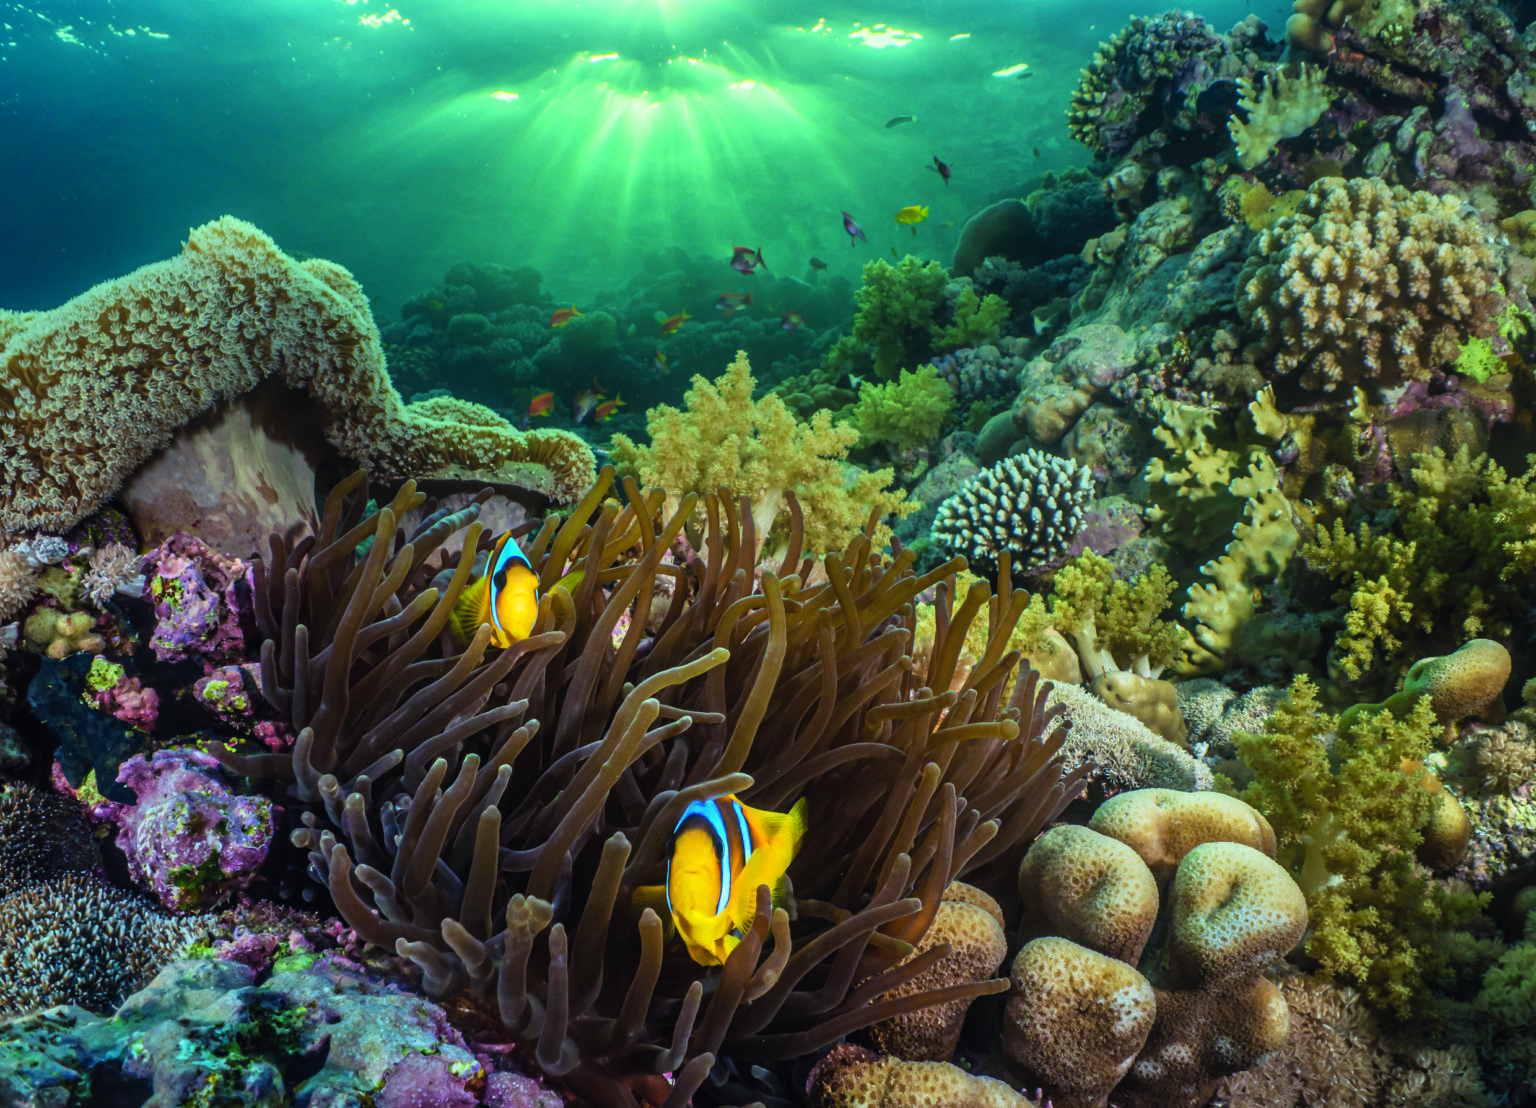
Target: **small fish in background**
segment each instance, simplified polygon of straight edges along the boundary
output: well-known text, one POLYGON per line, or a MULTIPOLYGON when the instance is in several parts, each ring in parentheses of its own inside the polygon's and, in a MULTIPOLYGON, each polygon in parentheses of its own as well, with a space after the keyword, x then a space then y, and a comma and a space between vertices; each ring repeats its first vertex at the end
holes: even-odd
POLYGON ((914 123, 916 120, 916 116, 911 114, 897 116, 887 121, 885 125, 885 129, 891 129, 905 124, 914 123))
POLYGON ((828 267, 828 263, 813 255, 809 261, 809 265, 812 271, 825 271, 828 267))
POLYGON ((532 398, 525 416, 525 422, 532 418, 549 416, 554 404, 554 392, 546 391, 532 398))
POLYGON ((781 329, 788 331, 797 331, 805 326, 804 320, 798 311, 784 311, 781 316, 781 329))
POLYGON ((573 405, 573 419, 575 423, 580 424, 593 412, 605 397, 595 381, 576 395, 573 405))
POLYGON ((678 313, 661 321, 660 328, 662 334, 672 334, 678 331, 684 322, 693 318, 685 309, 678 313))
POLYGON ((842 213, 844 231, 850 235, 850 247, 854 246, 859 241, 867 241, 866 237, 859 225, 845 209, 842 213))
POLYGON ((768 268, 762 257, 760 247, 755 250, 743 247, 733 247, 733 257, 730 264, 733 269, 746 276, 754 275, 757 267, 768 268))
POLYGON ((658 347, 654 353, 652 367, 654 372, 659 376, 667 376, 669 372, 669 367, 667 355, 658 347))
POLYGON ((434 312, 442 310, 445 305, 441 299, 437 298, 433 298, 428 300, 423 304, 423 308, 428 311, 434 312))
POLYGON ((894 221, 900 224, 907 225, 916 237, 916 224, 921 222, 927 218, 930 209, 923 205, 912 205, 902 208, 894 217, 894 221))
POLYGON ((770 886, 775 904, 781 903, 786 893, 785 872, 797 853, 806 830, 805 799, 798 800, 787 814, 745 807, 733 794, 718 799, 694 801, 685 809, 668 842, 666 885, 635 888, 631 902, 636 913, 648 907, 673 926, 694 962, 706 966, 723 964, 753 925, 759 886, 770 886))
POLYGON ((852 373, 848 373, 846 376, 849 382, 850 387, 853 391, 857 391, 865 381, 866 377, 852 373))
POLYGON ((496 541, 487 564, 487 572, 463 591, 450 616, 450 629, 461 646, 469 642, 483 623, 492 627, 492 643, 503 649, 530 635, 537 617, 539 599, 538 576, 509 530, 496 541))
POLYGON ((1031 148, 1033 156, 1038 159, 1041 155, 1039 148, 1037 146, 1031 148))
POLYGON ((1016 79, 1021 80, 1025 80, 1031 78, 1035 73, 1031 70, 1025 70, 1016 74, 1016 79))
POLYGON ((951 166, 940 160, 937 156, 933 156, 933 168, 941 177, 945 185, 948 186, 952 175, 952 170, 951 166))
POLYGON ((627 404, 622 399, 620 394, 616 394, 614 398, 599 405, 594 409, 593 416, 595 422, 606 422, 612 418, 618 408, 627 404))
POLYGON ((570 308, 557 310, 550 316, 549 327, 558 328, 565 326, 574 318, 583 315, 573 304, 570 308))
POLYGON ((899 258, 900 256, 897 250, 893 245, 889 248, 891 254, 893 258, 899 258))
POLYGON ((722 292, 714 305, 715 309, 723 312, 726 318, 730 318, 736 312, 753 305, 753 294, 749 292, 745 294, 722 292))

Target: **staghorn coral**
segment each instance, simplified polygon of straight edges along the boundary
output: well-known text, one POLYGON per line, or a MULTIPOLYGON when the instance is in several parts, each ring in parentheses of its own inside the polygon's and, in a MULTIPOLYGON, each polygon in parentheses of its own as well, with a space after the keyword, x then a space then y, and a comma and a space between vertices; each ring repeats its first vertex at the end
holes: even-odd
POLYGON ((1454 891, 1415 870, 1414 857, 1447 794, 1425 784, 1423 765, 1437 723, 1427 698, 1405 722, 1387 713, 1364 715, 1339 732, 1330 750, 1324 741, 1339 721, 1321 710, 1314 685, 1299 677, 1260 734, 1238 736, 1239 755, 1256 777, 1241 797, 1267 817, 1278 839, 1277 859, 1296 877, 1306 895, 1312 930, 1305 949, 1327 976, 1353 983, 1373 1008, 1405 1020, 1429 1001, 1428 981, 1445 970, 1445 954, 1434 939, 1476 918, 1483 899, 1454 891))
MULTIPOLYGON (((550 519, 523 547, 547 587, 532 636, 493 654, 485 627, 459 653, 442 653, 442 629, 470 574, 481 529, 477 506, 433 513, 408 534, 395 521, 423 500, 409 483, 368 519, 361 474, 333 489, 316 535, 289 544, 277 538, 254 574, 263 697, 300 732, 289 754, 212 751, 234 771, 277 783, 304 823, 294 836, 342 915, 363 939, 416 961, 428 996, 478 995, 527 1057, 594 1107, 686 1102, 721 1054, 746 1061, 801 1056, 858 1027, 911 1010, 998 990, 987 980, 876 1002, 949 955, 943 944, 903 962, 936 915, 943 889, 964 872, 997 864, 1060 812, 1082 781, 1056 758, 1062 738, 1032 673, 1001 695, 1019 660, 1005 645, 1028 597, 976 585, 956 607, 945 601, 931 661, 917 669, 908 652, 914 599, 957 567, 914 577, 911 552, 876 558, 866 534, 824 561, 825 583, 755 568, 751 504, 704 497, 704 557, 678 567, 668 553, 696 506, 691 494, 655 526, 666 496, 625 482, 623 505, 610 499, 611 469, 565 519, 550 519), (633 889, 662 880, 665 842, 690 800, 730 794, 775 811, 804 796, 812 828, 789 872, 794 901, 776 910, 762 887, 753 925, 722 967, 703 969, 665 942, 661 919, 629 908, 633 889), (985 607, 994 635, 966 680, 950 688, 964 634, 985 607), (648 631, 661 577, 675 584, 655 631, 648 631), (434 551, 466 527, 460 555, 440 567, 434 551), (554 587, 575 566, 580 583, 554 587)), ((803 520, 793 511, 784 568, 800 565, 803 520)))
POLYGON ((0 1016, 18 1015, 59 1004, 73 1004, 96 1011, 110 1011, 208 930, 210 917, 165 915, 139 895, 115 889, 89 873, 68 873, 46 881, 31 883, 0 899, 0 1016))
POLYGON ((1327 85, 1325 69, 1302 63, 1293 74, 1288 66, 1265 72, 1262 88, 1250 77, 1239 77, 1237 84, 1243 96, 1238 105, 1247 115, 1246 123, 1234 114, 1227 125, 1236 149, 1238 161, 1244 170, 1253 170, 1267 159, 1279 140, 1298 137, 1315 124, 1334 98, 1335 92, 1327 85))
POLYGON ((1206 1103, 1221 1078, 1248 1068, 1285 1041, 1288 1017, 1278 991, 1263 972, 1300 940, 1308 924, 1307 906, 1298 886, 1266 851, 1275 841, 1258 814, 1208 793, 1187 798, 1161 791, 1123 794, 1100 808, 1094 827, 1060 826, 1039 837, 1019 867, 1019 890, 1025 906, 1024 945, 1015 960, 1004 1028, 1004 1052, 1013 1071, 1029 1084, 1038 1083, 1058 1108, 1104 1108, 1110 1099, 1129 1108, 1195 1108, 1206 1103), (1159 873, 1164 878, 1165 922, 1158 946, 1146 949, 1159 915, 1159 873))
POLYGON ((95 287, 50 312, 0 315, 0 452, 0 531, 72 525, 112 495, 126 478, 188 422, 218 403, 242 396, 269 378, 305 392, 324 410, 324 436, 336 450, 380 475, 490 472, 558 499, 568 499, 590 484, 594 466, 590 451, 577 437, 558 431, 518 432, 488 409, 450 399, 405 405, 388 380, 378 334, 361 288, 346 269, 324 260, 294 261, 257 228, 230 216, 192 229, 180 255, 95 287))
POLYGON ((1465 446, 1451 459, 1438 449, 1415 457, 1412 488, 1393 486, 1389 492, 1394 510, 1386 527, 1362 522, 1353 534, 1339 518, 1300 554, 1341 586, 1332 599, 1349 607, 1334 653, 1338 665, 1353 680, 1375 667, 1400 671, 1407 660, 1443 653, 1469 638, 1507 635, 1513 614, 1528 605, 1530 588, 1536 580, 1536 491, 1536 470, 1511 480, 1490 457, 1475 458, 1465 446))
POLYGON ((1470 337, 1497 338, 1494 319, 1505 302, 1501 283, 1503 261, 1490 232, 1474 213, 1453 198, 1413 192, 1372 179, 1325 178, 1312 184, 1297 210, 1254 238, 1238 284, 1237 309, 1260 349, 1281 373, 1299 372, 1303 387, 1330 392, 1357 384, 1384 387, 1425 379, 1454 364, 1470 337))
MULTIPOLYGON (((720 487, 752 499, 756 540, 769 550, 782 551, 788 537, 791 492, 805 511, 805 543, 814 554, 839 549, 864 527, 872 512, 905 516, 917 506, 889 487, 893 475, 890 469, 849 474, 844 459, 860 433, 851 425, 834 423, 829 413, 820 410, 808 423, 798 421, 780 397, 771 393, 754 401, 755 382, 745 352, 738 352, 735 362, 713 383, 696 374, 685 398, 686 410, 658 404, 646 415, 651 444, 641 446, 623 434, 614 434, 612 456, 617 466, 648 484, 666 488, 673 507, 690 493, 708 493, 720 487)), ((889 541, 889 530, 882 524, 876 533, 876 542, 889 541)), ((695 515, 689 522, 696 528, 702 518, 695 515)))
POLYGON ((1084 524, 1083 513, 1093 495, 1094 481, 1091 471, 1073 461, 1034 450, 1006 458, 969 480, 958 492, 941 503, 931 531, 935 539, 991 575, 999 573, 1004 555, 1008 555, 1015 580, 1027 576, 1063 555, 1084 524))

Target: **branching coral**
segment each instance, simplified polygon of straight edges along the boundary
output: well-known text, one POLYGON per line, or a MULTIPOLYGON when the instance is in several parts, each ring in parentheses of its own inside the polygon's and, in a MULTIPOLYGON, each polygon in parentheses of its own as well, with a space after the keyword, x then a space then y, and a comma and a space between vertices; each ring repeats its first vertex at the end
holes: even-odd
POLYGON ((1092 678, 1116 670, 1128 670, 1147 678, 1157 677, 1183 641, 1178 625, 1159 618, 1169 604, 1174 585, 1165 567, 1156 564, 1133 580, 1115 579, 1110 561, 1090 551, 1066 563, 1054 576, 1051 609, 1053 626, 1073 639, 1087 675, 1092 678))
POLYGON ((868 382, 860 390, 850 418, 859 431, 859 443, 864 446, 885 444, 898 451, 909 450, 927 445, 937 439, 954 404, 954 392, 933 365, 925 365, 914 371, 902 370, 897 380, 884 384, 868 382))
POLYGON ((193 418, 216 404, 250 392, 268 377, 307 392, 324 410, 324 434, 337 451, 381 475, 428 474, 458 466, 489 472, 563 500, 576 495, 592 481, 591 451, 575 436, 556 431, 520 433, 488 409, 446 399, 406 406, 388 381, 378 334, 361 288, 346 269, 324 260, 294 261, 257 228, 230 216, 192 230, 180 256, 97 286, 50 312, 0 315, 0 415, 0 530, 70 526, 113 494, 125 478, 193 418))
POLYGON ((1095 491, 1092 472, 1072 460, 1033 450, 1006 458, 970 479, 960 490, 940 504, 932 530, 935 539, 990 574, 999 574, 1004 553, 1009 557, 1014 578, 1024 577, 1063 555, 1084 524, 1084 512, 1095 491))
POLYGON ((828 358, 842 372, 863 372, 872 367, 877 376, 894 379, 900 369, 919 365, 932 356, 937 320, 944 303, 944 290, 950 276, 939 262, 923 262, 909 254, 894 266, 878 258, 865 264, 862 284, 855 296, 857 311, 852 334, 841 339, 828 358))
MULTIPOLYGON (((889 488, 893 473, 888 469, 850 474, 844 459, 860 433, 851 425, 834 423, 829 412, 818 411, 808 424, 798 420, 780 397, 771 393, 754 401, 755 382, 745 352, 740 352, 729 368, 713 382, 696 375, 685 397, 686 410, 662 404, 651 409, 646 420, 652 443, 642 446, 622 434, 615 434, 612 455, 617 465, 647 484, 667 488, 673 508, 691 493, 708 493, 720 488, 752 498, 755 536, 770 549, 781 552, 787 542, 791 516, 789 493, 796 495, 805 513, 805 543, 815 554, 840 549, 861 531, 873 511, 904 516, 917 506, 889 488)), ((882 524, 875 534, 877 543, 889 540, 889 530, 882 524)), ((702 517, 696 513, 689 523, 696 526, 702 517)))
POLYGON ((1362 522, 1353 534, 1340 519, 1300 553, 1342 586, 1333 598, 1349 608, 1335 654, 1345 673, 1356 679, 1375 665, 1402 669, 1408 660, 1447 652, 1469 638, 1505 635, 1514 614, 1529 605, 1529 591, 1536 578, 1536 470, 1511 480, 1492 458, 1473 458, 1465 447, 1449 460, 1441 450, 1416 457, 1412 487, 1393 486, 1390 493, 1395 511, 1389 530, 1362 522))
POLYGON ((910 1010, 997 990, 989 980, 877 1002, 948 955, 945 944, 903 962, 934 917, 943 891, 958 875, 1007 857, 1063 808, 1082 778, 1060 770, 1060 735, 1032 673, 1003 701, 1004 684, 1019 664, 1006 640, 1028 597, 975 586, 957 606, 944 602, 934 654, 921 670, 909 656, 913 601, 956 567, 914 577, 909 551, 884 561, 863 535, 822 563, 827 581, 811 587, 799 573, 803 521, 793 513, 783 572, 757 571, 751 505, 705 496, 704 556, 681 568, 669 554, 699 499, 690 494, 656 526, 665 495, 625 482, 623 505, 609 500, 610 470, 565 519, 550 519, 523 547, 546 589, 531 637, 492 653, 486 627, 459 653, 441 653, 442 629, 470 574, 481 529, 475 507, 431 515, 409 535, 395 521, 422 500, 409 483, 373 517, 362 518, 366 492, 355 478, 333 490, 317 534, 290 546, 277 539, 255 576, 264 697, 300 731, 291 755, 216 752, 233 769, 286 784, 284 803, 306 810, 295 839, 358 934, 417 961, 429 996, 470 992, 495 1011, 528 1057, 591 1105, 686 1104, 721 1052, 745 1060, 801 1056, 858 1027, 910 1010), (629 908, 634 888, 660 882, 666 841, 690 801, 731 793, 772 811, 805 797, 812 829, 789 871, 793 897, 777 909, 761 887, 754 922, 722 968, 705 970, 665 943, 661 919, 629 908), (951 690, 952 675, 969 624, 988 607, 994 635, 967 679, 951 690), (439 570, 432 554, 451 533, 467 527, 460 556, 439 570), (674 585, 664 614, 649 633, 660 581, 674 585), (580 584, 556 586, 575 567, 580 584))
POLYGON ((1384 387, 1424 379, 1454 363, 1470 337, 1492 338, 1496 333, 1494 319, 1505 302, 1500 284, 1504 264, 1488 228, 1455 198, 1410 191, 1372 179, 1325 178, 1314 183, 1293 214, 1255 237, 1239 280, 1237 304, 1242 318, 1281 373, 1299 372, 1303 387, 1327 391, 1369 382, 1384 387))
POLYGON ((1260 735, 1238 736, 1239 755, 1256 777, 1241 796, 1267 817, 1278 838, 1277 858, 1297 879, 1306 895, 1312 930, 1306 949, 1329 976, 1355 983, 1371 1006, 1405 1020, 1429 998, 1427 981, 1444 969, 1444 956, 1435 939, 1478 916, 1480 900, 1428 879, 1415 869, 1413 858, 1445 795, 1425 785, 1422 764, 1437 726, 1432 708, 1424 700, 1406 722, 1387 714, 1360 717, 1340 732, 1330 752, 1323 742, 1338 721, 1321 710, 1314 685, 1299 677, 1260 735))
POLYGON ((1238 105, 1247 113, 1246 123, 1234 115, 1227 123, 1235 146, 1239 163, 1246 170, 1252 170, 1265 160, 1280 140, 1299 136, 1315 124, 1334 98, 1335 92, 1327 85, 1325 68, 1303 64, 1296 66, 1297 73, 1286 72, 1289 66, 1266 72, 1262 89, 1252 79, 1244 76, 1237 81, 1243 96, 1238 105))

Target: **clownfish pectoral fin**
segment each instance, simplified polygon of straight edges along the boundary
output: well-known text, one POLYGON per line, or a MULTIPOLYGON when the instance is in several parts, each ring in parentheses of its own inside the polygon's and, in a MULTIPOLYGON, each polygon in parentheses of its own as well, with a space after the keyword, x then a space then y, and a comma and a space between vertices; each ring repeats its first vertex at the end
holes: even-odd
POLYGON ((451 631, 457 643, 462 646, 473 639, 481 624, 489 621, 488 599, 489 587, 488 578, 483 576, 463 589, 451 613, 449 621, 451 631))
POLYGON ((670 937, 675 930, 675 922, 668 904, 667 894, 665 886, 644 886, 635 888, 631 895, 631 912, 637 921, 647 907, 652 909, 662 921, 665 936, 670 937))

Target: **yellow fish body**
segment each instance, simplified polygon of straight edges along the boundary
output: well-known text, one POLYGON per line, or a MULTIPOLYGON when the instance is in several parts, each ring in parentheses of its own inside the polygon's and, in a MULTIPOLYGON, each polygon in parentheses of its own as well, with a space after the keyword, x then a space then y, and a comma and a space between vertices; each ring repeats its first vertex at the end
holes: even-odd
POLYGON ((537 616, 539 599, 538 576, 511 534, 507 532, 502 535, 493 548, 488 564, 487 573, 463 590, 450 617, 451 628, 459 643, 469 642, 482 623, 492 627, 492 644, 504 648, 530 635, 537 616))
POLYGON ((798 801, 787 814, 745 807, 734 795, 690 804, 676 826, 669 842, 666 886, 636 889, 633 900, 637 908, 649 905, 671 921, 693 960, 705 966, 722 964, 751 927, 759 885, 769 885, 776 904, 783 900, 785 872, 798 850, 805 831, 805 800, 798 801))
POLYGON ((927 218, 929 213, 929 207, 921 205, 913 205, 904 208, 897 212, 893 220, 899 223, 912 225, 921 222, 927 218))

